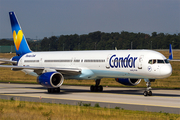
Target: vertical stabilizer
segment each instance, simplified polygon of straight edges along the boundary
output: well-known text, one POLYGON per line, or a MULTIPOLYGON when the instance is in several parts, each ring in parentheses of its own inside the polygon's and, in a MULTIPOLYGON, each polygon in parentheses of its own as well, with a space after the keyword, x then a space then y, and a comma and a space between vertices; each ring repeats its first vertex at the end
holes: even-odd
POLYGON ((169 48, 169 60, 172 60, 173 58, 172 47, 170 43, 169 48))
POLYGON ((16 53, 18 56, 23 55, 30 52, 32 51, 30 50, 24 35, 19 23, 18 22, 18 21, 14 12, 9 12, 9 14, 11 25, 13 37, 15 47, 16 53))

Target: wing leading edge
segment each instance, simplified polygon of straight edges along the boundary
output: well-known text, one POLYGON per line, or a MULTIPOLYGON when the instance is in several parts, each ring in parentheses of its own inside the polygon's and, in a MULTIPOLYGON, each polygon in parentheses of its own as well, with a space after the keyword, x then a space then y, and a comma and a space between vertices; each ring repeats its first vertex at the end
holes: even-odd
POLYGON ((8 68, 12 68, 12 70, 17 71, 26 69, 33 70, 34 70, 34 72, 38 74, 38 75, 44 73, 42 72, 46 72, 46 70, 49 71, 47 70, 55 71, 59 72, 65 75, 76 75, 81 74, 81 69, 77 68, 67 68, 53 67, 43 67, 29 66, 20 66, 6 65, 0 65, 0 67, 8 68))

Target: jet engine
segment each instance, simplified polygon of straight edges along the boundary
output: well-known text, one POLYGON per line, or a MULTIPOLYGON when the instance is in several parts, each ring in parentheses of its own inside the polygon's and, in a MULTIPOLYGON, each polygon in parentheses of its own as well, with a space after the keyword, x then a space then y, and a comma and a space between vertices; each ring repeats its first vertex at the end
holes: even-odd
POLYGON ((138 85, 141 81, 141 79, 134 79, 130 78, 132 79, 128 78, 116 78, 116 81, 124 85, 133 86, 138 85))
POLYGON ((61 86, 63 84, 64 78, 62 74, 58 72, 48 72, 44 73, 37 77, 37 82, 43 86, 47 88, 57 88, 61 86))

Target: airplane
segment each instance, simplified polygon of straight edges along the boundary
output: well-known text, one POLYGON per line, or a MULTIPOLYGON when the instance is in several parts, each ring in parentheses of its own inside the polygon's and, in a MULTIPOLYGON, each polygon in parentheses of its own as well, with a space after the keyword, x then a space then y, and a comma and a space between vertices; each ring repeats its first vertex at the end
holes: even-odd
MULTIPOLYGON (((150 50, 104 50, 66 51, 60 51, 50 52, 52 51, 44 52, 35 52, 31 51, 18 21, 14 12, 9 12, 9 14, 14 42, 16 52, 16 56, 13 57, 9 60, 4 60, 4 62, 13 64, 11 65, 0 65, 0 67, 10 68, 14 71, 22 71, 30 75, 37 76, 37 82, 43 86, 47 88, 48 93, 60 93, 60 88, 63 83, 64 79, 69 79, 90 80, 95 79, 95 85, 90 86, 90 91, 95 92, 99 92, 103 91, 103 87, 99 84, 102 78, 115 78, 116 81, 124 85, 134 86, 139 84, 143 78, 146 83, 147 89, 143 92, 144 96, 152 96, 151 86, 151 82, 155 82, 155 79, 160 79, 168 77, 172 74, 172 69, 171 65, 166 57, 160 53, 156 51, 150 50)), ((0 61, 3 61, 2 58, 0 61)))

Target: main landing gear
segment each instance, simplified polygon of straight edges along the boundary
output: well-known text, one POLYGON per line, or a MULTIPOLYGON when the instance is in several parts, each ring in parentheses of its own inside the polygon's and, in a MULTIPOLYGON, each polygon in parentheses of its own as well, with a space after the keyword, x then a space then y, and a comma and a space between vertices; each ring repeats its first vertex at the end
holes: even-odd
POLYGON ((154 79, 149 79, 151 80, 147 79, 144 79, 146 83, 147 88, 144 92, 144 94, 143 92, 144 96, 152 96, 152 90, 151 92, 152 88, 149 86, 151 86, 151 82, 154 82, 156 80, 154 79))
POLYGON ((103 86, 100 85, 99 87, 99 85, 101 80, 102 79, 97 79, 95 80, 96 84, 95 87, 93 84, 90 88, 90 91, 93 92, 102 92, 103 90, 103 86))
POLYGON ((50 93, 60 93, 60 87, 56 88, 47 88, 49 94, 50 93))

